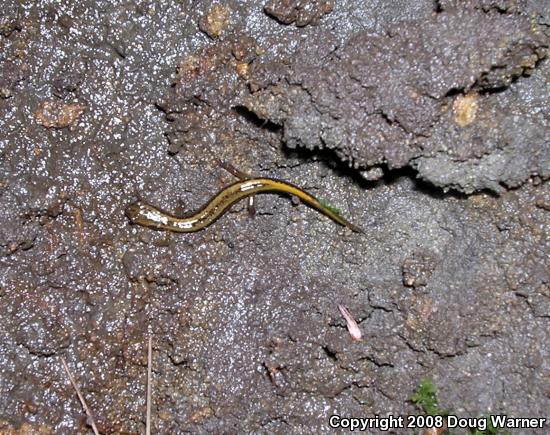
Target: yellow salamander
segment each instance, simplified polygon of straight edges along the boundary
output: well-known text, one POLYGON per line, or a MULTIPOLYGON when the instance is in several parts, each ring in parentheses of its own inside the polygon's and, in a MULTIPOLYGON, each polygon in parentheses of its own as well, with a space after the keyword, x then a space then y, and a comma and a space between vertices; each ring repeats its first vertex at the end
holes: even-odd
POLYGON ((355 232, 362 233, 361 229, 352 224, 311 195, 299 188, 289 183, 269 178, 251 178, 242 180, 230 185, 219 192, 204 206, 192 215, 185 217, 176 217, 141 201, 137 201, 127 207, 126 214, 132 223, 155 229, 179 232, 193 232, 201 230, 213 223, 227 211, 233 204, 242 199, 260 193, 280 193, 298 197, 301 201, 325 215, 337 223, 347 227, 355 232))

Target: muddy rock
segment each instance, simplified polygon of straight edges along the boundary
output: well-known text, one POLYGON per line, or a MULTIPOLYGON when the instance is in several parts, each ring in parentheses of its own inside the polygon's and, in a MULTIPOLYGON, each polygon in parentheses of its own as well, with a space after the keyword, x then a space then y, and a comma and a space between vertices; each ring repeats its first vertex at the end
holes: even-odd
POLYGON ((227 26, 229 24, 231 11, 226 7, 216 3, 208 13, 203 16, 199 22, 199 28, 205 33, 209 36, 214 39, 219 37, 222 32, 227 26))
MULTIPOLYGON (((298 58, 294 60, 288 73, 259 90, 245 100, 244 105, 261 118, 282 126, 285 143, 289 148, 330 149, 351 166, 362 169, 385 163, 390 169, 410 165, 419 169, 420 176, 441 186, 469 192, 486 188, 499 192, 499 183, 515 186, 524 182, 532 174, 547 173, 548 138, 541 130, 538 115, 524 129, 537 143, 532 152, 526 154, 519 138, 506 141, 500 138, 492 139, 489 135, 502 135, 515 129, 514 122, 523 123, 511 111, 500 108, 498 128, 489 129, 482 119, 494 119, 484 106, 476 119, 477 108, 456 118, 450 108, 460 106, 456 101, 463 93, 482 92, 481 101, 497 105, 500 94, 492 95, 493 91, 507 88, 522 75, 531 74, 545 54, 548 43, 541 31, 533 28, 527 19, 515 20, 505 15, 481 13, 475 10, 455 10, 434 15, 429 21, 414 22, 392 29, 389 36, 378 36, 364 32, 356 36, 342 49, 324 59, 298 58), (477 156, 465 156, 454 164, 446 164, 461 147, 451 135, 455 131, 466 136, 463 141, 477 156), (458 180, 438 181, 432 173, 437 165, 458 180), (507 167, 505 163, 512 158, 526 161, 519 167, 507 167), (426 170, 426 166, 433 156, 441 160, 426 170), (481 155, 487 163, 481 168, 475 168, 481 155), (463 116, 468 116, 469 127, 459 125, 463 116)), ((534 113, 540 113, 547 106, 543 92, 540 101, 525 107, 525 101, 516 101, 517 105, 534 113)), ((254 83, 266 83, 264 78, 254 83)))
POLYGON ((14 91, 14 87, 20 82, 26 78, 27 74, 27 68, 23 65, 8 61, 0 61, 0 98, 6 99, 12 96, 14 91))
POLYGON ((85 111, 86 107, 76 103, 72 104, 68 104, 58 101, 52 100, 54 101, 46 101, 40 104, 34 113, 36 121, 41 125, 47 128, 63 128, 68 127, 77 121, 80 116, 85 111))
MULTIPOLYGON (((313 26, 282 25, 254 1, 150 1, 40 2, 24 0, 7 4, 0 16, 1 88, 0 115, 0 432, 89 433, 90 423, 61 362, 64 358, 103 434, 145 432, 147 342, 152 337, 152 433, 332 433, 329 416, 407 415, 421 412, 408 399, 424 378, 433 378, 441 407, 466 416, 497 414, 542 417, 550 410, 548 381, 549 184, 544 173, 547 63, 543 56, 546 15, 539 1, 499 2, 367 1, 341 0, 313 26), (179 235, 130 224, 124 212, 137 198, 178 216, 200 209, 220 190, 237 179, 220 166, 221 159, 252 175, 289 181, 333 206, 365 232, 354 234, 288 196, 256 194, 254 218, 242 200, 204 231, 179 235), (67 128, 46 128, 35 121, 34 111, 45 101, 85 105, 87 110, 67 128), (363 341, 352 341, 337 305, 348 306, 362 332, 363 341), (208 15, 221 28, 219 36, 211 38, 197 24, 208 15), (228 21, 218 20, 212 12, 218 4, 230 11, 228 21), (446 187, 475 193, 443 192, 446 187), (461 175, 456 165, 471 165, 461 175), (475 161, 488 170, 471 169, 475 161)), ((324 5, 320 2, 278 2, 287 5, 324 5)))
POLYGON ((550 103, 550 99, 545 89, 550 77, 550 64, 546 62, 531 75, 528 85, 525 80, 519 80, 510 87, 507 92, 472 94, 466 97, 454 97, 453 108, 444 113, 431 130, 431 136, 423 142, 425 147, 434 151, 431 155, 419 157, 412 162, 421 177, 442 188, 453 188, 467 193, 487 189, 500 194, 506 189, 520 186, 532 177, 550 178, 550 138, 546 127, 545 114, 550 103), (467 97, 469 102, 461 104, 467 97), (461 107, 457 113, 457 106, 461 107))
POLYGON ((403 281, 404 285, 415 288, 425 286, 427 285, 432 274, 434 268, 437 263, 432 254, 428 252, 416 252, 406 258, 402 266, 403 276, 403 281))
POLYGON ((334 4, 333 0, 270 0, 264 8, 267 14, 273 17, 282 23, 287 24, 295 23, 299 28, 310 24, 317 24, 322 16, 332 11, 334 4))

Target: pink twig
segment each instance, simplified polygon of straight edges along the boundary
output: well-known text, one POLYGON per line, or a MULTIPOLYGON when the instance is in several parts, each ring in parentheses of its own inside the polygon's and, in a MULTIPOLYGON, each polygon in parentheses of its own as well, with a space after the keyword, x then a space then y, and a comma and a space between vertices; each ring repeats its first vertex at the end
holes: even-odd
POLYGON ((351 337, 354 341, 358 341, 362 340, 362 334, 360 329, 357 323, 349 311, 346 307, 342 305, 338 305, 338 309, 339 309, 347 324, 347 328, 351 337))

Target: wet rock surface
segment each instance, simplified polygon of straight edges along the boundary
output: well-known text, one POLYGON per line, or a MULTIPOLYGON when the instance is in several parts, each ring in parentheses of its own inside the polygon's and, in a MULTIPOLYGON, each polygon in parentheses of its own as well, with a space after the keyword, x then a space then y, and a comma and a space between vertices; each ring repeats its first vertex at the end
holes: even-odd
POLYGON ((331 0, 270 0, 264 8, 267 14, 285 24, 289 24, 294 23, 300 27, 310 24, 317 24, 322 16, 332 11, 335 3, 331 0))
MULTIPOLYGON (((300 27, 273 20, 257 2, 146 2, 99 2, 68 5, 57 2, 21 2, 7 6, 0 20, 0 337, 0 430, 51 433, 86 433, 90 426, 60 362, 63 355, 78 382, 102 433, 144 432, 148 335, 154 336, 152 428, 158 433, 198 432, 331 433, 327 420, 332 414, 360 416, 416 413, 408 398, 424 377, 433 377, 442 406, 465 416, 496 414, 550 417, 549 275, 548 103, 547 18, 536 2, 361 2, 335 2, 331 11, 300 27), (357 235, 283 196, 258 195, 255 218, 247 216, 245 204, 237 205, 207 230, 189 234, 171 234, 129 225, 123 209, 138 197, 169 211, 181 213, 201 207, 219 189, 236 180, 219 166, 222 159, 251 174, 288 180, 330 203, 366 233, 357 235), (337 304, 348 306, 363 332, 363 341, 352 342, 337 304), (35 117, 46 101, 58 105, 46 124, 35 117), (473 194, 443 193, 442 187, 473 194)), ((329 2, 287 2, 320 6, 329 2)))
MULTIPOLYGON (((454 9, 429 18, 407 22, 382 36, 365 31, 352 38, 343 48, 323 57, 312 58, 310 50, 306 49, 293 60, 285 75, 260 87, 254 95, 245 100, 244 105, 260 117, 282 126, 285 143, 291 148, 330 149, 356 169, 383 164, 392 169, 410 165, 418 169, 420 177, 444 188, 452 188, 470 193, 484 189, 500 192, 502 185, 517 186, 533 175, 549 178, 550 158, 546 126, 548 93, 540 88, 532 91, 538 98, 527 102, 522 79, 511 93, 492 95, 496 90, 501 91, 526 74, 530 74, 545 56, 549 40, 541 27, 533 27, 531 19, 465 9, 454 9), (483 92, 474 108, 462 107, 456 101, 483 92), (518 117, 516 107, 524 112, 518 117)), ((546 84, 548 78, 544 68, 534 80, 546 84)))

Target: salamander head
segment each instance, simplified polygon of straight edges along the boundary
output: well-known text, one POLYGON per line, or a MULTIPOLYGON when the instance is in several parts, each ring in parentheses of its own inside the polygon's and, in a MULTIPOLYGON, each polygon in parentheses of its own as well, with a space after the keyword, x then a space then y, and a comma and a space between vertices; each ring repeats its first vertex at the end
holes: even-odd
POLYGON ((126 208, 125 213, 131 223, 140 225, 156 229, 164 229, 168 225, 169 217, 167 214, 152 206, 144 203, 142 201, 138 201, 131 204, 126 208))
POLYGON ((125 214, 130 221, 130 222, 134 223, 138 223, 139 218, 141 214, 143 204, 139 201, 133 203, 126 207, 125 214))

